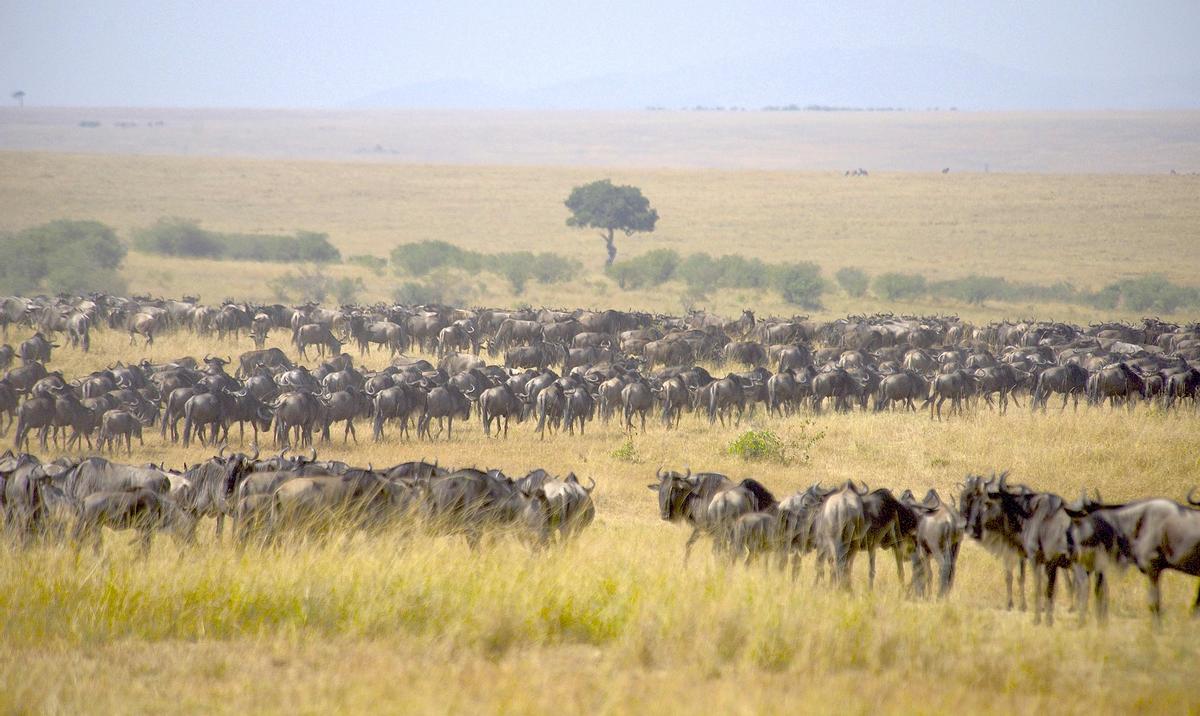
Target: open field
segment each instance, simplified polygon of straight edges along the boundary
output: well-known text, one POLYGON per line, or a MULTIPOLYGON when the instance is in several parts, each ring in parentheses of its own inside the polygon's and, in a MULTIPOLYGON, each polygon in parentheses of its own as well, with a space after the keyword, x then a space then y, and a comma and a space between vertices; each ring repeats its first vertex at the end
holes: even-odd
POLYGON ((0 149, 125 154, 164 154, 480 165, 655 167, 838 171, 863 167, 872 172, 938 172, 947 166, 956 172, 1085 173, 1200 172, 1200 111, 986 112, 682 112, 294 110, 0 107, 0 149))
MULTIPOLYGON (((1060 587, 1058 626, 1034 627, 1030 612, 1006 612, 1000 562, 967 539, 954 589, 946 602, 913 601, 901 595, 889 553, 882 553, 875 593, 866 591, 866 556, 856 563, 851 597, 814 584, 811 556, 796 583, 773 570, 730 568, 700 543, 686 569, 681 562, 687 529, 662 522, 648 484, 659 466, 713 470, 763 480, 780 498, 819 480, 955 494, 964 475, 1011 469, 1014 479, 1070 497, 1096 487, 1109 502, 1159 494, 1180 501, 1200 479, 1195 411, 1082 409, 1033 415, 1025 408, 931 422, 926 414, 824 414, 806 419, 755 417, 728 429, 686 415, 679 431, 665 432, 656 419, 644 436, 592 422, 586 436, 551 435, 539 442, 531 424, 513 424, 509 440, 484 440, 477 418, 456 427, 453 442, 400 442, 392 425, 378 445, 360 420, 360 444, 318 444, 322 456, 375 467, 423 458, 454 466, 498 467, 515 476, 537 467, 596 479, 597 520, 576 544, 538 556, 505 537, 472 554, 461 540, 406 535, 400 530, 266 551, 217 544, 206 521, 197 547, 182 553, 164 535, 143 563, 122 535, 107 533, 105 559, 46 543, 21 551, 0 540, 0 712, 324 712, 332 710, 495 713, 632 712, 1198 712, 1195 580, 1167 573, 1161 628, 1147 615, 1145 579, 1133 569, 1112 584, 1112 620, 1078 626, 1060 587), (819 434, 807 461, 751 464, 727 453, 729 442, 748 428, 769 428, 789 442, 819 434)), ((480 251, 554 251, 584 262, 583 277, 570 285, 530 284, 520 296, 492 275, 438 277, 470 286, 470 304, 617 308, 681 313, 683 283, 626 292, 602 275, 603 244, 594 233, 567 229, 562 202, 574 185, 605 176, 641 187, 663 217, 654 235, 617 241, 621 259, 656 247, 820 264, 827 279, 840 267, 919 272, 932 281, 980 273, 1045 284, 1063 280, 1088 288, 1154 272, 1187 286, 1200 285, 1200 177, 1167 173, 1200 170, 1200 113, 977 114, 973 113, 423 113, 6 109, 0 109, 0 231, 62 218, 98 219, 127 235, 165 215, 191 218, 216 231, 263 232, 326 231, 342 253, 386 256, 399 243, 435 238, 480 251), (872 171, 865 179, 841 176, 857 165, 872 171)), ((274 301, 268 282, 296 266, 166 258, 130 252, 123 270, 133 292, 274 301)), ((1138 316, 1057 304, 854 301, 833 288, 816 318, 875 311, 957 313, 974 322, 1032 316, 1077 322, 1138 316)), ((90 356, 59 348, 50 366, 71 378, 117 361, 237 354, 253 346, 168 333, 147 350, 116 331, 95 331, 90 356)), ((775 294, 728 290, 697 303, 719 313, 794 314, 775 294)), ((193 464, 216 450, 165 444, 154 429, 124 462, 193 464)), ((363 302, 387 300, 403 278, 340 264, 322 270, 364 279, 363 302)), ((269 342, 295 354, 278 330, 269 342)))
MULTIPOLYGON (((940 424, 913 414, 822 414, 811 421, 753 418, 749 425, 774 429, 787 439, 823 431, 806 464, 751 464, 726 454, 725 446, 740 432, 685 417, 681 431, 632 435, 633 456, 619 460, 612 452, 627 437, 615 426, 590 428, 586 437, 553 436, 538 442, 529 424, 514 425, 510 439, 485 441, 473 420, 449 443, 386 442, 319 445, 323 456, 379 466, 422 457, 448 465, 496 466, 516 475, 535 467, 597 479, 597 521, 576 545, 534 556, 512 539, 501 539, 472 555, 460 539, 410 538, 397 532, 263 552, 213 544, 210 521, 202 525, 201 545, 182 554, 163 536, 145 564, 136 559, 124 536, 108 535, 105 560, 52 545, 0 552, 0 709, 8 711, 318 711, 336 708, 476 712, 651 711, 783 712, 798 709, 859 713, 883 711, 1184 711, 1197 709, 1195 621, 1187 616, 1197 583, 1170 573, 1164 581, 1165 621, 1157 630, 1145 610, 1145 579, 1133 570, 1113 584, 1112 622, 1078 628, 1060 592, 1060 624, 1034 628, 1028 613, 1004 611, 1000 563, 973 543, 964 544, 956 587, 945 603, 912 601, 901 597, 889 554, 881 555, 877 590, 865 592, 865 557, 856 564, 853 597, 812 585, 812 558, 796 583, 771 570, 730 568, 715 562, 702 542, 685 570, 681 564, 686 529, 660 522, 654 497, 645 488, 660 464, 758 477, 782 496, 818 480, 830 484, 852 478, 900 489, 934 487, 949 496, 966 473, 1011 469, 1016 479, 1070 496, 1097 487, 1109 501, 1159 494, 1180 500, 1200 478, 1194 438, 1200 419, 1192 412, 1083 410, 1062 414, 1052 408, 1047 416, 1014 409, 1005 418, 986 411, 940 424)), ((91 355, 60 349, 51 365, 70 377, 134 354, 158 360, 219 349, 223 355, 251 348, 183 335, 163 335, 149 351, 131 348, 123 333, 96 332, 91 355)), ((192 463, 213 451, 168 446, 150 431, 129 462, 192 463)))
MULTIPOLYGON (((1179 283, 1193 285, 1200 260, 1200 177, 1123 175, 885 174, 856 179, 832 173, 692 170, 634 170, 611 172, 580 168, 427 166, 380 163, 49 154, 0 152, 0 229, 15 229, 58 218, 95 218, 125 232, 167 216, 193 217, 211 230, 286 233, 299 228, 326 232, 345 255, 364 253, 386 256, 399 243, 435 238, 480 251, 551 250, 584 261, 586 281, 554 286, 532 284, 518 297, 500 280, 457 277, 472 288, 474 303, 625 307, 680 312, 682 284, 626 292, 602 276, 603 243, 591 232, 566 228, 563 200, 573 186, 603 175, 640 186, 663 215, 656 233, 617 241, 622 257, 652 248, 739 254, 775 261, 815 260, 829 279, 838 268, 854 265, 873 273, 915 271, 933 280, 983 274, 1049 284, 1062 279, 1090 289, 1126 277, 1158 272, 1179 283)), ((275 300, 265 281, 290 267, 160 258, 131 253, 126 270, 132 289, 171 296, 196 289, 206 301, 227 297, 275 300)), ((826 295, 827 315, 876 310, 957 312, 975 320, 1034 315, 1084 322, 1098 316, 1080 306, 996 304, 980 307, 946 301, 886 306, 874 298, 852 301, 836 290, 826 295)), ((719 312, 736 313, 746 305, 783 315, 795 312, 775 295, 735 291, 711 296, 704 305, 719 312)), ((366 300, 386 300, 399 279, 353 267, 336 267, 334 272, 364 277, 366 300)))

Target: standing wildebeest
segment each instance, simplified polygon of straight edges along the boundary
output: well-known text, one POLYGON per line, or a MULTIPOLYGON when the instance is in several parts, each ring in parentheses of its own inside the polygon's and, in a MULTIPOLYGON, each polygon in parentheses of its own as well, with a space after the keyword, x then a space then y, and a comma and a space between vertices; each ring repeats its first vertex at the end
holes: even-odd
MULTIPOLYGON (((1023 542, 1021 536, 1024 526, 1024 512, 1012 509, 1005 509, 1005 503, 1001 499, 1001 492, 1010 492, 1007 482, 1007 473, 1002 473, 998 478, 994 476, 986 480, 981 476, 968 476, 964 482, 960 498, 960 505, 968 533, 1001 560, 1004 569, 1007 598, 1007 609, 1013 609, 1013 569, 1019 567, 1020 608, 1023 612, 1027 607, 1025 591, 1026 573, 1026 562, 1023 542)), ((1029 494, 1027 489, 1019 488, 1010 494, 1016 496, 1029 494)))
POLYGON ((327 349, 332 355, 337 355, 341 349, 342 343, 333 334, 329 327, 318 324, 307 324, 299 327, 295 335, 294 343, 303 359, 308 360, 306 348, 311 345, 317 345, 319 356, 324 357, 327 349))
POLYGON ((79 312, 74 312, 67 318, 66 331, 70 345, 73 347, 80 348, 85 353, 89 352, 90 348, 90 320, 86 314, 79 312))
POLYGON ((1135 398, 1146 398, 1146 384, 1141 375, 1123 361, 1106 367, 1089 376, 1087 384, 1087 400, 1090 405, 1098 405, 1108 399, 1111 407, 1115 407, 1118 398, 1125 402, 1129 410, 1133 410, 1135 398))
POLYGON ((1029 378, 1029 374, 1018 370, 1009 364, 999 364, 974 370, 978 393, 982 396, 989 406, 993 406, 991 395, 998 392, 999 409, 1001 414, 1006 413, 1010 397, 1019 409, 1020 404, 1017 400, 1014 391, 1023 382, 1029 378))
POLYGON ((905 370, 900 372, 882 377, 876 395, 875 410, 879 411, 888 408, 894 403, 902 404, 906 410, 916 412, 914 400, 920 398, 924 398, 930 390, 928 382, 917 372, 910 370, 905 370))
POLYGON ((515 482, 518 489, 527 494, 544 498, 544 514, 535 527, 539 544, 544 545, 556 536, 560 542, 576 537, 594 520, 595 509, 591 494, 597 484, 592 479, 590 487, 584 487, 572 472, 563 480, 553 479, 539 471, 515 482))
POLYGON ((1048 368, 1039 375, 1031 399, 1031 403, 1034 410, 1041 404, 1044 413, 1047 409, 1047 403, 1051 393, 1061 393, 1063 397, 1062 410, 1065 410, 1069 398, 1074 399, 1073 407, 1077 410, 1079 396, 1085 393, 1088 376, 1087 371, 1078 365, 1073 363, 1067 365, 1048 368))
POLYGON ((367 416, 371 413, 372 402, 365 392, 355 386, 330 393, 325 400, 325 421, 323 427, 323 437, 327 442, 330 438, 329 429, 333 423, 345 421, 343 441, 347 442, 352 436, 357 444, 357 438, 354 426, 354 419, 367 416))
POLYGON ((324 407, 314 394, 302 391, 292 391, 281 395, 274 403, 275 439, 276 445, 285 447, 290 444, 290 434, 294 431, 297 441, 302 445, 311 445, 313 428, 323 426, 324 407))
POLYGON ((865 533, 861 544, 868 554, 869 564, 869 589, 873 589, 876 571, 875 564, 875 553, 877 549, 889 549, 893 551, 900 586, 904 587, 903 557, 914 550, 919 516, 908 506, 902 503, 886 488, 879 488, 862 497, 865 526, 865 533))
POLYGON ((157 316, 153 314, 144 312, 130 314, 126 326, 130 336, 130 345, 134 345, 136 335, 142 335, 145 339, 145 346, 153 345, 154 333, 159 329, 159 320, 157 316))
MULTIPOLYGON (((715 473, 698 473, 693 475, 689 469, 685 476, 673 471, 665 472, 659 470, 655 472, 659 482, 647 485, 648 489, 657 493, 661 519, 670 522, 685 521, 693 530, 685 545, 684 563, 688 560, 692 546, 705 533, 715 537, 727 535, 730 526, 742 514, 766 510, 775 504, 774 497, 757 481, 750 479, 735 484, 726 476, 715 473), (728 492, 734 492, 726 498, 721 496, 728 492)), ((724 543, 714 541, 714 548, 719 549, 727 543, 727 538, 724 543)))
POLYGON ((143 557, 149 554, 154 532, 161 529, 169 529, 173 531, 177 540, 186 543, 192 540, 197 520, 182 510, 168 496, 146 488, 134 487, 123 490, 94 492, 82 498, 74 534, 77 550, 86 542, 92 542, 96 554, 100 555, 102 538, 102 526, 116 530, 133 529, 138 532, 138 543, 143 557))
POLYGON ((579 386, 565 392, 565 398, 563 420, 570 434, 574 434, 575 425, 577 421, 580 435, 584 435, 585 423, 593 419, 595 411, 595 402, 591 394, 585 386, 579 386))
POLYGON ((850 412, 851 408, 851 398, 860 395, 861 385, 844 369, 839 367, 828 371, 824 370, 812 378, 812 400, 814 413, 819 413, 824 398, 834 398, 834 410, 850 412))
MULTIPOLYGON (((114 453, 119 447, 120 437, 124 436, 127 448, 127 455, 131 455, 131 441, 133 436, 137 437, 140 445, 144 445, 142 438, 142 424, 134 414, 124 409, 113 409, 105 412, 101 417, 100 430, 97 442, 97 450, 104 451, 106 444, 114 453)), ((185 427, 185 441, 188 435, 185 427)))
POLYGON ((272 325, 270 315, 260 312, 254 315, 250 325, 250 335, 257 349, 262 350, 269 335, 269 332, 272 325))
POLYGON ((867 532, 867 526, 862 498, 867 492, 865 487, 860 491, 848 480, 842 487, 829 494, 813 516, 812 533, 815 544, 820 554, 819 558, 830 563, 832 570, 832 583, 850 590, 850 576, 855 556, 861 547, 867 532))
POLYGON ((25 365, 36 362, 46 363, 51 360, 52 349, 60 346, 52 343, 39 331, 28 339, 19 344, 17 354, 25 365))
POLYGON ((365 317, 355 316, 350 321, 351 335, 358 344, 361 355, 370 353, 370 344, 374 343, 386 347, 389 351, 389 355, 393 357, 403 352, 405 339, 403 327, 398 324, 388 321, 379 321, 367 323, 365 317))
POLYGON ((437 419, 439 426, 439 437, 444 427, 449 441, 452 437, 453 420, 457 417, 464 421, 468 420, 470 415, 470 402, 466 396, 452 385, 437 386, 429 392, 424 413, 418 420, 418 437, 426 436, 432 441, 435 437, 431 434, 430 425, 433 419, 437 419))
POLYGON ((962 368, 948 373, 941 373, 935 376, 929 386, 929 395, 925 404, 930 406, 930 420, 934 419, 935 411, 937 419, 942 420, 941 407, 948 398, 951 402, 950 415, 957 413, 961 415, 963 411, 963 403, 975 394, 976 376, 962 368))
POLYGON ((722 350, 725 361, 739 363, 754 367, 764 366, 768 361, 766 349, 760 343, 752 341, 740 341, 727 344, 722 350))
POLYGON ((737 424, 739 425, 746 406, 746 397, 742 380, 736 375, 731 373, 724 378, 712 382, 696 393, 698 400, 702 394, 706 400, 704 404, 710 425, 719 419, 723 427, 727 416, 732 420, 733 409, 737 410, 737 424))
POLYGON ((622 388, 621 397, 623 406, 624 424, 625 428, 630 431, 634 430, 633 417, 635 413, 640 414, 641 428, 643 434, 646 429, 646 414, 653 408, 654 397, 649 384, 644 381, 635 381, 627 384, 622 388))
POLYGON ((500 385, 485 389, 479 398, 479 408, 481 421, 484 427, 485 435, 490 437, 492 421, 496 421, 497 430, 499 434, 501 421, 503 421, 503 435, 507 437, 510 417, 515 415, 520 422, 523 415, 523 405, 521 401, 508 385, 500 385))
POLYGON ((936 560, 939 566, 939 598, 944 598, 952 587, 955 575, 957 559, 963 533, 962 519, 953 508, 943 502, 934 490, 930 490, 921 503, 909 502, 908 506, 919 514, 916 532, 916 551, 913 556, 913 584, 917 596, 923 596, 931 591, 932 571, 930 560, 936 560))

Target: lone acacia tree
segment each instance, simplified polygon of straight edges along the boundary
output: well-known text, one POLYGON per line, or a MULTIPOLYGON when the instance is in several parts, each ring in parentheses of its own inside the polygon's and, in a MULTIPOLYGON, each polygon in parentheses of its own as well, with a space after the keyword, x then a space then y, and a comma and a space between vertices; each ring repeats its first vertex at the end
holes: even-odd
POLYGON ((638 187, 624 185, 615 187, 608 178, 574 188, 564 204, 573 214, 566 220, 567 226, 599 229, 606 243, 607 253, 606 267, 611 266, 617 253, 614 241, 614 233, 619 230, 630 236, 637 232, 653 232, 658 218, 658 212, 651 206, 638 187))
POLYGON ((14 100, 16 100, 19 106, 23 107, 24 100, 26 93, 22 90, 18 90, 13 92, 11 96, 14 100))

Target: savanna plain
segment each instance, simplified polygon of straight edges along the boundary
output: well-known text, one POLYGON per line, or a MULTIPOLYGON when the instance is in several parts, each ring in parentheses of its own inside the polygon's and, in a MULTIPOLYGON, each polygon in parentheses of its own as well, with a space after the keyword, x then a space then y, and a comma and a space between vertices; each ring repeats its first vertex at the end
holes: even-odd
MULTIPOLYGON (((458 427, 451 442, 400 441, 391 429, 383 442, 317 443, 322 456, 378 466, 422 458, 453 466, 497 467, 514 476, 537 467, 596 479, 596 523, 576 542, 538 554, 506 537, 471 552, 462 540, 391 531, 267 549, 218 542, 205 522, 197 545, 183 550, 162 536, 143 562, 122 534, 108 533, 103 558, 51 544, 0 548, 0 710, 49 712, 246 711, 662 712, 909 711, 1195 712, 1199 709, 1194 578, 1164 577, 1165 619, 1156 627, 1146 610, 1145 579, 1133 569, 1113 583, 1110 623, 1077 625, 1062 589, 1056 626, 1034 626, 1029 612, 1005 610, 1002 570, 995 558, 967 539, 954 589, 944 601, 907 597, 884 553, 874 591, 866 588, 866 558, 855 563, 851 594, 813 583, 813 559, 806 559, 798 580, 772 568, 730 566, 701 544, 683 563, 684 527, 661 522, 649 484, 659 466, 758 478, 781 497, 813 484, 863 480, 870 485, 954 495, 965 475, 1010 470, 1014 479, 1070 497, 1095 488, 1109 501, 1161 495, 1180 501, 1200 480, 1195 411, 1085 409, 1031 413, 1026 402, 1003 416, 984 408, 939 423, 922 414, 864 412, 770 419, 760 413, 733 428, 688 415, 674 432, 654 422, 644 434, 594 422, 585 436, 535 435, 530 424, 514 425, 508 439, 485 439, 476 419, 458 427), (731 441, 749 427, 771 429, 794 448, 787 463, 744 461, 726 451, 731 441)), ((565 228, 562 200, 573 185, 603 176, 640 186, 664 217, 656 233, 617 243, 628 254, 660 247, 819 263, 827 276, 844 265, 948 277, 982 273, 1042 282, 1069 280, 1085 285, 1154 272, 1191 286, 1200 260, 1200 181, 1196 177, 1137 174, 880 173, 853 179, 834 172, 443 165, 331 160, 11 151, 0 153, 0 227, 16 229, 57 218, 95 218, 126 232, 166 216, 194 217, 213 229, 250 232, 325 231, 343 253, 386 255, 396 243, 436 238, 478 250, 554 250, 583 261, 588 278, 568 285, 533 285, 519 297, 504 286, 481 286, 474 295, 479 304, 609 307, 681 312, 677 286, 622 291, 599 271, 603 244, 590 233, 565 228)), ((131 255, 122 269, 133 291, 274 301, 265 283, 288 267, 131 255)), ((49 367, 74 378, 114 362, 238 353, 254 346, 173 332, 133 348, 123 332, 97 331, 90 355, 60 348, 49 367)), ((1081 322, 1124 316, 1065 305, 921 303, 894 305, 830 293, 818 318, 879 310, 959 313, 973 322, 1032 315, 1081 322)), ((172 446, 149 430, 127 462, 182 466, 212 454, 212 448, 172 446)), ((794 313, 772 295, 734 292, 707 299, 717 312, 794 313)), ((364 300, 385 300, 394 277, 338 265, 327 270, 364 278, 364 300)), ((270 341, 297 357, 280 331, 270 341)), ((29 331, 14 328, 7 342, 21 341, 29 331)))

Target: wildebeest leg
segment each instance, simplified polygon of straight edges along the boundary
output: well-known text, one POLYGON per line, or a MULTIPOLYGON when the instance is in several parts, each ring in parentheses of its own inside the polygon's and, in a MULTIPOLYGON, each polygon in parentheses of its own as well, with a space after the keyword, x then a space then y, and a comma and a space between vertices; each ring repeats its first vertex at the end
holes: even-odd
POLYGON ((867 550, 868 551, 869 573, 868 587, 869 591, 873 591, 873 587, 875 579, 876 570, 875 565, 876 548, 874 546, 870 546, 867 550))
POLYGON ((697 526, 692 532, 685 544, 685 548, 683 561, 686 564, 690 555, 690 552, 694 543, 698 540, 701 535, 701 531, 697 526))
POLYGON ((1034 624, 1041 624, 1041 614, 1043 606, 1043 582, 1044 572, 1035 564, 1033 569, 1034 583, 1033 591, 1034 593, 1034 624))
POLYGON ((1004 566, 1006 592, 1007 598, 1006 609, 1011 611, 1014 605, 1013 596, 1013 570, 1014 566, 1011 562, 1010 558, 1005 558, 1003 568, 1004 566))
POLYGON ((1146 574, 1149 581, 1149 591, 1150 609, 1155 621, 1161 623, 1161 592, 1160 587, 1161 569, 1156 565, 1151 565, 1146 574))
POLYGON ((904 580, 903 563, 900 549, 895 546, 892 550, 895 561, 898 579, 898 583, 902 593, 904 589, 904 580))
POLYGON ((1026 590, 1026 560, 1020 556, 1018 557, 1019 579, 1018 584, 1020 592, 1020 611, 1027 611, 1026 590))
POLYGON ((1058 567, 1050 563, 1046 568, 1045 606, 1046 620, 1047 626, 1052 626, 1054 622, 1054 601, 1057 578, 1058 567))

